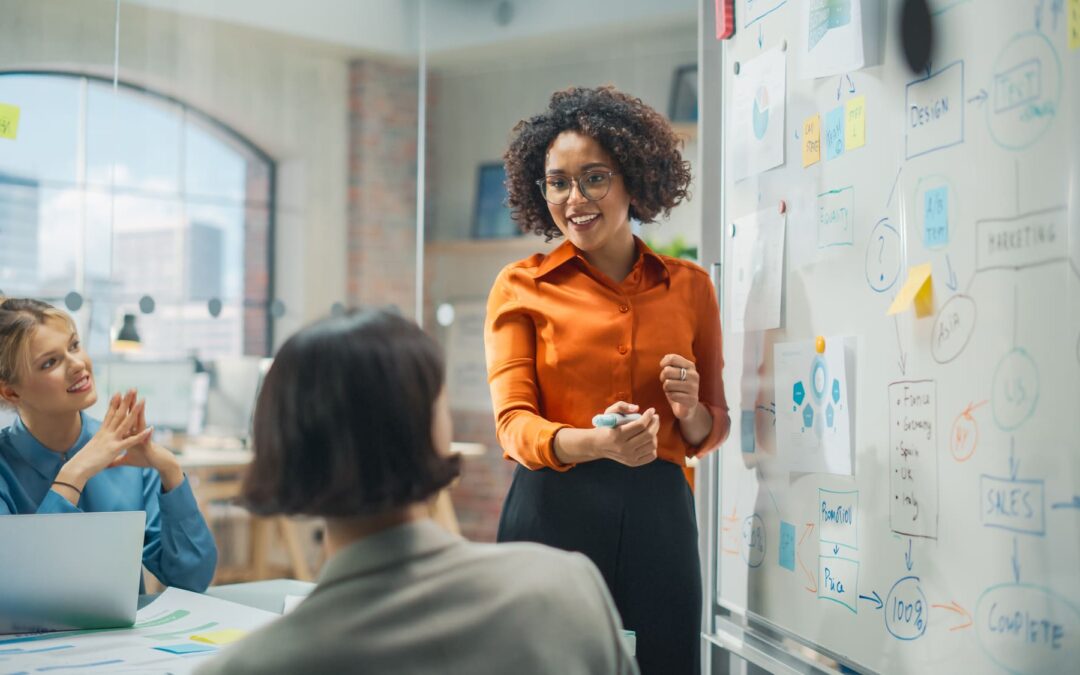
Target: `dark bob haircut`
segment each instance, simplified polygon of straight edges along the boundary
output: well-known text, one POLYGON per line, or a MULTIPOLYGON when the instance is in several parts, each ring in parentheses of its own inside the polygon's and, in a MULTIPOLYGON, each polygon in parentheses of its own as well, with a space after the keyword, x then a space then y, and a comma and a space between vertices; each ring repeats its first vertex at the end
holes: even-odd
POLYGON ((550 240, 561 235, 548 210, 548 206, 535 182, 544 176, 547 150, 558 135, 565 131, 576 131, 597 141, 616 162, 632 201, 629 217, 645 223, 653 222, 660 213, 666 215, 687 196, 691 176, 689 162, 683 159, 680 150, 682 142, 664 117, 638 99, 607 86, 595 88, 571 88, 553 93, 546 112, 517 123, 513 130, 514 136, 504 157, 507 180, 508 200, 513 218, 523 230, 529 230, 550 240))
POLYGON ((376 515, 426 499, 450 483, 459 473, 460 457, 440 455, 432 443, 432 421, 435 402, 443 387, 444 369, 439 346, 415 324, 393 312, 370 310, 322 320, 292 336, 281 348, 266 377, 256 405, 253 436, 255 456, 243 483, 242 498, 253 512, 260 514, 300 514, 331 517, 376 515))

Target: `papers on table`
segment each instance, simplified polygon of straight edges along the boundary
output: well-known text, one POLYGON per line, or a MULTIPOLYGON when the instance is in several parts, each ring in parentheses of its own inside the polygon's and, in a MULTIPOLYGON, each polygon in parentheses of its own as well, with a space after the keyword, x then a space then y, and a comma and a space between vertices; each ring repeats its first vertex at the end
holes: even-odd
POLYGON ((237 639, 280 616, 273 613, 174 588, 170 588, 137 613, 135 625, 130 628, 80 631, 9 636, 0 636, 0 674, 20 672, 47 672, 53 674, 70 672, 121 674, 189 673, 219 650, 217 646, 193 640, 193 636, 228 636, 237 639))

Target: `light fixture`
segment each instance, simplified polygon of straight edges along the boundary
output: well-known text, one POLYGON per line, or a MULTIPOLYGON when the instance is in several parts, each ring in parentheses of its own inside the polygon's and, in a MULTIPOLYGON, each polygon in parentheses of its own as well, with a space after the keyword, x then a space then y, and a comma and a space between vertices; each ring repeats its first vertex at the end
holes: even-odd
POLYGON ((123 319, 123 323, 112 344, 113 351, 138 351, 141 347, 141 340, 137 331, 135 323, 136 318, 134 314, 124 314, 123 319))

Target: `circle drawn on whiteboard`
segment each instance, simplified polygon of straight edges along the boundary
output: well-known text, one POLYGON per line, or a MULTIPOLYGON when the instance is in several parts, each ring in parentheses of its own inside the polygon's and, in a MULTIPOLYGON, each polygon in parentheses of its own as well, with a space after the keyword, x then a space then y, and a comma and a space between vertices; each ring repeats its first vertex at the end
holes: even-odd
POLYGON ((74 312, 80 310, 83 304, 83 297, 77 291, 72 291, 65 296, 64 301, 66 308, 70 311, 74 312))
POLYGON ((741 556, 748 566, 754 568, 759 567, 764 560, 766 549, 766 535, 764 523, 759 515, 754 514, 744 519, 742 529, 741 556))
POLYGON ((992 406, 995 423, 1004 431, 1012 431, 1023 425, 1032 415, 1037 405, 1039 396, 1039 376, 1037 368, 1032 358, 1023 348, 1014 348, 998 364, 994 372, 993 385, 992 406))
POLYGON ((209 300, 207 305, 209 314, 216 319, 220 315, 223 307, 221 299, 214 298, 209 300))
POLYGON ((955 294, 942 307, 935 318, 931 334, 931 353, 936 363, 943 364, 951 362, 964 351, 974 332, 977 321, 977 309, 975 301, 969 296, 962 294, 955 294))
POLYGON ((754 135, 759 141, 764 138, 768 128, 769 116, 769 103, 768 90, 764 85, 758 88, 753 103, 753 119, 752 119, 754 135))
POLYGON ((1015 151, 1024 150, 1041 138, 1053 123, 1060 104, 1062 85, 1062 65, 1056 49, 1041 32, 1031 31, 1014 36, 998 54, 994 66, 991 88, 982 104, 986 110, 988 127, 994 141, 1002 148, 1015 151))
POLYGON ((886 217, 877 223, 871 232, 867 246, 865 268, 866 280, 871 289, 879 293, 885 292, 893 286, 899 277, 901 268, 901 244, 899 234, 886 217))

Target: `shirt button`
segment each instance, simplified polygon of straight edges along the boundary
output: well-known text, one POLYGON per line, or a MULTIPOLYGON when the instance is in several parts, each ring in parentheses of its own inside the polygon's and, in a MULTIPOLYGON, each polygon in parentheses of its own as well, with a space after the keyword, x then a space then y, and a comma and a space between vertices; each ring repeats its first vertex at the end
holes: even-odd
POLYGON ((620 345, 618 348, 618 352, 622 355, 623 355, 627 354, 628 350, 628 348, 624 345, 620 345))
POLYGON ((620 312, 625 313, 629 311, 629 307, 628 306, 624 304, 619 307, 620 312))

